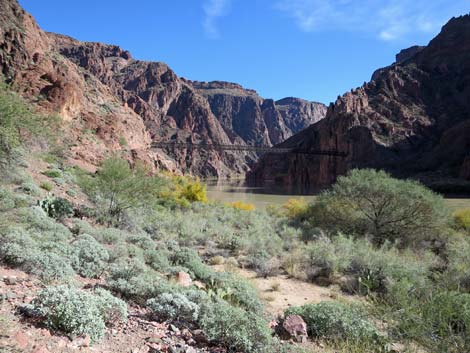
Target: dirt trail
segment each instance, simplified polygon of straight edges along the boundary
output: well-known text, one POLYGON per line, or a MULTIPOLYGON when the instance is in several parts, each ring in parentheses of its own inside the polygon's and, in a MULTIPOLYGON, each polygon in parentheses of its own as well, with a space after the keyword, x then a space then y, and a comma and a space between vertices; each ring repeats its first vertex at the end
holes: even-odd
MULTIPOLYGON (((348 296, 342 293, 339 288, 331 287, 323 287, 292 278, 286 275, 279 275, 274 277, 264 278, 257 277, 256 272, 245 269, 236 269, 235 272, 241 276, 248 279, 258 290, 261 298, 266 302, 266 308, 269 313, 276 315, 281 313, 291 306, 297 306, 309 303, 317 303, 330 300, 344 300, 349 301, 357 299, 355 296, 348 296)), ((224 265, 213 266, 217 271, 224 271, 224 265)))

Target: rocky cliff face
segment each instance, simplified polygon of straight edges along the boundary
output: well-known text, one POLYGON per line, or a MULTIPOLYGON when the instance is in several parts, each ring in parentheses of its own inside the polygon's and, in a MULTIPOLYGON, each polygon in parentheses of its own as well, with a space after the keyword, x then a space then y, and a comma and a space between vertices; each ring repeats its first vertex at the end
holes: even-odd
POLYGON ((203 176, 225 177, 246 172, 258 156, 216 151, 195 151, 190 149, 168 150, 154 150, 149 147, 153 141, 169 141, 219 143, 227 144, 234 143, 267 144, 278 143, 312 122, 322 117, 322 106, 314 103, 283 105, 284 115, 271 107, 253 91, 246 90, 238 85, 218 82, 205 84, 188 81, 177 76, 166 64, 155 62, 146 62, 133 59, 130 53, 117 46, 98 43, 81 42, 66 36, 44 32, 38 27, 33 18, 20 7, 16 0, 0 0, 0 68, 7 82, 25 97, 37 103, 40 108, 47 112, 59 112, 64 121, 70 144, 70 158, 81 164, 93 167, 109 152, 120 151, 131 160, 140 159, 156 167, 203 176), (220 87, 221 93, 216 95, 211 94, 220 87))
POLYGON ((292 155, 286 156, 268 155, 261 159, 250 174, 249 179, 256 182, 270 181, 313 190, 328 186, 340 175, 355 167, 369 167, 385 169, 400 177, 416 177, 429 184, 443 189, 459 191, 468 188, 468 163, 470 152, 470 15, 451 19, 443 28, 440 34, 425 47, 407 56, 405 60, 375 72, 372 81, 345 94, 329 107, 326 118, 287 140, 280 146, 297 147, 304 149, 333 149, 349 153, 346 158, 323 156, 292 155))
POLYGON ((269 146, 280 143, 291 136, 323 118, 326 113, 326 105, 319 103, 311 102, 296 98, 287 98, 277 101, 262 98, 253 90, 245 89, 237 84, 222 82, 200 82, 190 81, 191 85, 208 100, 212 111, 229 135, 236 139, 240 138, 243 142, 252 145, 260 145, 269 146))

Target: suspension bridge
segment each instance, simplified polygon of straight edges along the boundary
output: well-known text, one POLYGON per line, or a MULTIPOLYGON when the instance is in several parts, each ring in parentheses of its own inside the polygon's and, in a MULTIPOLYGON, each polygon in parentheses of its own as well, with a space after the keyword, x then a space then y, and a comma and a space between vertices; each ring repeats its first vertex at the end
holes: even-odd
POLYGON ((287 154, 295 154, 318 155, 340 157, 346 157, 348 153, 335 150, 322 150, 294 148, 276 147, 262 146, 240 145, 216 144, 195 143, 185 142, 175 142, 171 141, 169 142, 155 142, 150 146, 153 148, 189 148, 207 150, 234 151, 242 151, 264 153, 287 154))

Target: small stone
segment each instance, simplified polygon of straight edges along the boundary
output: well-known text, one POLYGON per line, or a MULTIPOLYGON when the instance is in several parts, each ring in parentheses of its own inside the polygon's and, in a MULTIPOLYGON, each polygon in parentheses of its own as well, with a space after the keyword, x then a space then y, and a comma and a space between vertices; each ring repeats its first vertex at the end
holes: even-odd
POLYGON ((16 277, 6 277, 3 279, 6 284, 9 285, 16 285, 18 282, 18 278, 16 277))
POLYGON ((192 347, 187 347, 185 351, 185 353, 197 353, 196 349, 192 347))
POLYGON ((73 343, 75 347, 89 347, 91 343, 91 339, 89 335, 85 335, 76 338, 73 343))
POLYGON ((12 292, 7 292, 6 295, 6 299, 10 300, 15 299, 19 296, 16 293, 12 292))
POLYGON ((177 327, 172 324, 171 323, 170 328, 171 330, 176 333, 179 333, 180 331, 177 327))
POLYGON ((162 342, 161 338, 155 337, 149 337, 146 341, 153 344, 161 344, 162 342))

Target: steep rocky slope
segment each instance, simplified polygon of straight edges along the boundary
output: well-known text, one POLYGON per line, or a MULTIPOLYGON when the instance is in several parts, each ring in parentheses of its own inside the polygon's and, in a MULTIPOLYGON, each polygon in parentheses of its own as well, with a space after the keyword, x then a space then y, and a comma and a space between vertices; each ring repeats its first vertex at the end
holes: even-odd
POLYGON ((200 82, 190 81, 191 85, 208 100, 213 113, 221 123, 227 133, 235 138, 239 137, 243 142, 254 145, 271 145, 280 143, 291 136, 323 118, 326 113, 326 106, 321 103, 311 102, 296 98, 285 98, 281 100, 264 99, 258 95, 256 91, 245 89, 237 84, 222 82, 200 82))
POLYGON ((114 45, 78 41, 69 37, 42 31, 31 16, 20 7, 16 0, 0 0, 0 69, 7 82, 23 95, 47 112, 59 112, 65 124, 71 159, 93 168, 108 152, 121 151, 131 160, 140 159, 154 166, 177 172, 189 172, 196 175, 225 177, 246 172, 257 156, 230 152, 210 151, 195 151, 191 149, 165 150, 151 150, 150 142, 171 140, 184 142, 272 144, 280 142, 311 123, 323 117, 325 108, 319 104, 296 100, 284 102, 274 109, 274 102, 260 98, 253 91, 245 90, 237 85, 225 83, 205 84, 209 87, 216 85, 235 87, 246 96, 255 97, 253 104, 237 102, 233 90, 215 95, 203 88, 204 84, 196 83, 180 78, 165 64, 157 62, 146 62, 133 59, 130 53, 114 45), (236 112, 228 102, 244 107, 244 113, 236 112), (230 117, 231 122, 227 123, 226 117, 230 117))
POLYGON ((281 146, 298 147, 305 149, 334 149, 349 153, 346 158, 298 155, 281 156, 269 155, 261 159, 249 176, 250 180, 258 182, 270 181, 313 190, 328 186, 340 175, 355 167, 366 167, 383 168, 400 177, 415 177, 436 188, 447 191, 468 191, 470 150, 470 14, 449 21, 443 28, 440 34, 424 48, 416 48, 402 52, 397 58, 399 62, 375 72, 372 81, 345 94, 329 107, 326 118, 287 140, 281 146))

